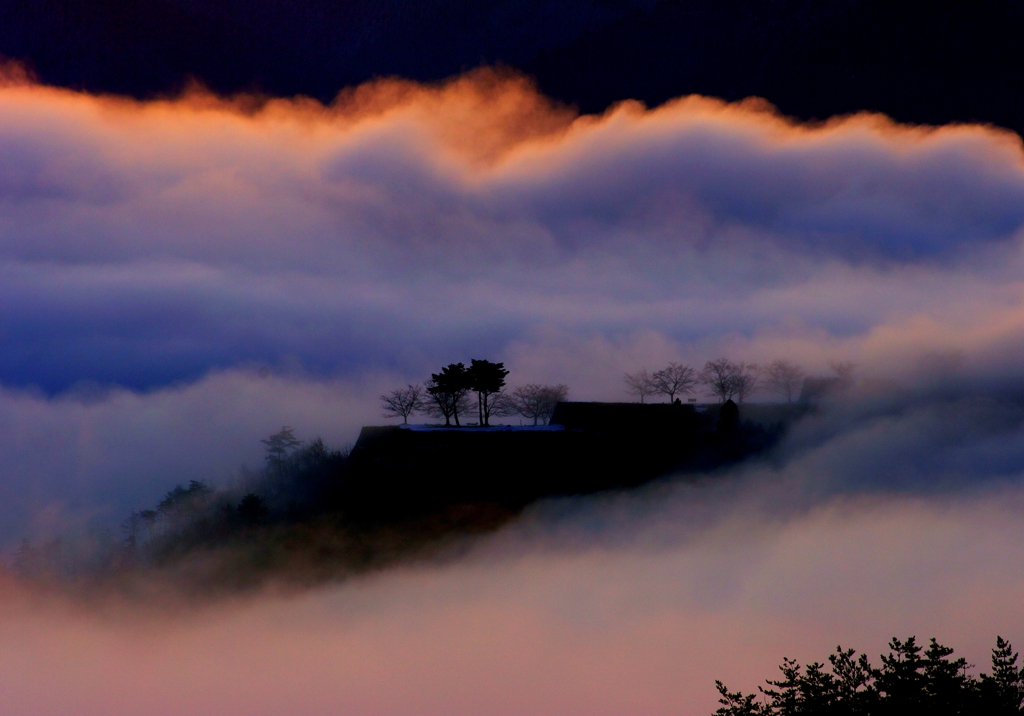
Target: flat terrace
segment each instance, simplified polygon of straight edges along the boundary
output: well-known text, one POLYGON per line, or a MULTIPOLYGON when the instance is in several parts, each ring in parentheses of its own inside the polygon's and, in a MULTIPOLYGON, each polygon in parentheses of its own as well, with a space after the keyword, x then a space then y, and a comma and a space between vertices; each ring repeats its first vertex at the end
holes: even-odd
POLYGON ((351 497, 364 505, 376 503, 408 511, 426 510, 449 505, 490 503, 514 510, 544 496, 581 494, 632 487, 669 474, 708 471, 764 452, 776 443, 790 423, 808 410, 806 406, 741 406, 739 420, 723 421, 721 405, 561 402, 555 409, 550 426, 447 427, 426 425, 364 426, 352 451, 351 497))

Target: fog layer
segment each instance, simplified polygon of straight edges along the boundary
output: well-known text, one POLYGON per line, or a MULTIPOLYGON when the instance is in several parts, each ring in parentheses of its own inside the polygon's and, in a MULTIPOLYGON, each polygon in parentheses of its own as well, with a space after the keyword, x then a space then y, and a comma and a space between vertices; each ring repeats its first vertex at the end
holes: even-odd
MULTIPOLYGON (((694 485, 667 483, 630 495, 546 503, 456 560, 403 567, 298 595, 265 594, 166 609, 118 600, 85 606, 57 598, 31 599, 12 585, 5 589, 0 625, 0 703, 5 713, 18 714, 375 714, 710 714, 714 708, 714 678, 749 691, 771 674, 784 654, 806 661, 823 658, 839 643, 868 651, 875 660, 892 635, 936 636, 982 667, 997 632, 1019 644, 1024 638, 1019 602, 1024 564, 1018 540, 1024 525, 1024 498, 1018 473, 980 482, 971 472, 961 472, 962 485, 941 491, 882 490, 841 485, 851 446, 873 420, 859 428, 808 449, 787 468, 760 467, 694 485)), ((910 419, 886 417, 909 455, 925 443, 910 419)))

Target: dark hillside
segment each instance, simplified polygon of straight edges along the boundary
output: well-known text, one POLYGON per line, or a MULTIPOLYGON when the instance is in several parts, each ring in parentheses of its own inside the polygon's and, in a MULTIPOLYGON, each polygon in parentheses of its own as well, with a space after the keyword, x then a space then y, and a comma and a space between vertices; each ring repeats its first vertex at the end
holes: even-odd
POLYGON ((117 584, 130 591, 137 588, 139 576, 163 575, 185 591, 232 590, 257 586, 269 579, 303 583, 322 581, 403 561, 434 556, 471 537, 498 529, 541 498, 630 489, 660 477, 702 474, 766 453, 782 437, 788 425, 803 415, 809 406, 737 406, 731 400, 720 406, 622 403, 558 403, 550 425, 535 427, 448 428, 425 426, 365 427, 350 454, 328 449, 319 438, 304 444, 287 428, 263 441, 268 452, 264 469, 242 475, 237 487, 217 491, 198 481, 172 489, 155 508, 133 513, 123 526, 125 538, 120 544, 109 534, 89 545, 59 540, 43 545, 22 544, 15 565, 20 574, 44 583, 117 584))
POLYGON ((458 504, 488 504, 515 511, 541 498, 631 488, 665 475, 712 470, 766 451, 783 435, 784 427, 807 411, 806 406, 743 406, 742 413, 757 414, 758 421, 725 416, 729 409, 737 410, 730 400, 725 407, 660 404, 559 402, 548 427, 430 428, 408 426, 364 428, 350 456, 350 470, 344 504, 357 507, 354 517, 374 521, 419 514, 458 504))

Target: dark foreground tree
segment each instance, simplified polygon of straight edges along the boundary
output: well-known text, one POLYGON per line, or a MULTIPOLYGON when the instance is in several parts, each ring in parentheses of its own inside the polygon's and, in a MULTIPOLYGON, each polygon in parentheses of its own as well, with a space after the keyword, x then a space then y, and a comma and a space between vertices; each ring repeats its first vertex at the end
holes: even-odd
POLYGON ((1017 666, 1018 654, 1014 652, 1010 643, 1001 637, 997 637, 997 646, 992 651, 992 674, 981 674, 979 689, 983 703, 989 704, 993 714, 1017 714, 1024 713, 1024 668, 1017 666))
POLYGON ((975 678, 968 673, 969 666, 963 658, 951 658, 954 651, 933 639, 925 650, 911 637, 902 641, 895 638, 889 643, 889 654, 881 656, 881 667, 873 667, 866 656, 840 647, 828 658, 829 666, 815 662, 804 667, 791 659, 784 659, 780 669, 783 678, 767 681, 757 694, 731 693, 721 681, 716 681, 720 706, 715 716, 897 716, 923 714, 942 716, 964 715, 1005 716, 1024 714, 1024 670, 1016 666, 1018 657, 1009 643, 999 636, 992 654, 992 673, 975 678))
POLYGON ((385 417, 401 417, 404 425, 408 423, 408 418, 418 411, 423 410, 426 405, 424 398, 424 390, 422 386, 409 384, 405 387, 392 390, 389 394, 380 396, 381 404, 385 417))
POLYGON ((471 365, 467 372, 468 383, 471 390, 477 393, 478 403, 479 426, 489 426, 489 420, 492 413, 491 396, 501 393, 505 383, 505 379, 509 372, 502 363, 495 363, 485 360, 471 359, 471 365))
POLYGON ((446 426, 450 426, 453 418, 457 427, 461 425, 459 418, 460 414, 465 412, 468 407, 467 395, 471 390, 469 374, 462 362, 450 364, 443 368, 440 373, 431 375, 430 379, 425 384, 425 388, 428 395, 428 412, 437 417, 444 417, 446 426))

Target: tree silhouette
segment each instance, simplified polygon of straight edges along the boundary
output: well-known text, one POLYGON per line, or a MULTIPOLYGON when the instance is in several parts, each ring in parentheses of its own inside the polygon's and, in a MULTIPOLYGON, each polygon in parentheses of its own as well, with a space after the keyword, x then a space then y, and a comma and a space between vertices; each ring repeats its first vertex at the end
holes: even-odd
POLYGON ((854 378, 854 374, 857 367, 855 363, 847 361, 838 361, 830 360, 829 365, 836 375, 839 382, 840 387, 844 389, 852 385, 854 378))
POLYGON ((460 427, 459 414, 468 409, 467 396, 471 389, 468 371, 462 362, 450 364, 443 368, 440 373, 432 374, 430 379, 425 384, 426 391, 429 397, 429 411, 439 417, 444 417, 446 426, 451 427, 451 420, 455 419, 455 425, 460 427))
POLYGON ((710 393, 719 398, 721 403, 731 399, 741 402, 753 392, 756 388, 759 375, 759 370, 757 364, 735 363, 724 357, 707 362, 698 377, 700 381, 706 385, 710 393))
POLYGON ((716 681, 720 706, 715 716, 900 716, 912 714, 1008 716, 1024 713, 1024 671, 1016 665, 1018 656, 1007 641, 999 637, 992 653, 992 673, 975 678, 968 673, 969 666, 963 658, 952 658, 953 650, 932 639, 926 651, 911 637, 905 640, 894 638, 889 645, 889 654, 881 656, 881 667, 873 667, 865 655, 839 647, 829 658, 829 667, 817 662, 804 666, 785 658, 780 668, 783 678, 767 681, 757 694, 731 693, 721 681, 716 681))
POLYGON ((295 438, 293 428, 284 425, 279 432, 265 439, 260 440, 266 447, 266 459, 268 464, 273 465, 280 465, 283 460, 289 452, 301 445, 301 441, 295 438))
POLYGON ((782 359, 774 361, 765 368, 764 373, 766 386, 770 392, 783 398, 788 402, 793 402, 794 398, 798 395, 804 379, 804 371, 800 366, 782 359))
POLYGON ((384 417, 401 417, 404 425, 408 423, 408 417, 418 411, 423 409, 426 405, 423 394, 424 390, 422 386, 409 384, 404 388, 393 389, 389 394, 380 396, 381 406, 384 411, 384 417))
POLYGON ((727 399, 722 405, 719 414, 716 430, 721 436, 735 436, 740 428, 740 417, 738 407, 736 403, 731 399, 727 399))
POLYGON ((1010 643, 1001 637, 997 637, 997 645, 992 651, 992 675, 981 674, 980 691, 984 702, 990 705, 991 713, 1000 716, 1004 714, 1019 714, 1024 712, 1024 669, 1017 667, 1018 654, 1014 652, 1010 643))
POLYGON ((508 398, 512 410, 528 419, 532 419, 535 426, 541 421, 548 424, 557 403, 566 399, 568 395, 568 387, 563 384, 552 385, 528 384, 516 388, 508 398))
POLYGON ((263 521, 270 512, 265 502, 261 497, 254 493, 247 493, 241 500, 237 508, 237 514, 241 521, 246 524, 257 524, 263 521))
POLYGON ((467 372, 469 389, 477 393, 478 401, 479 426, 489 426, 489 420, 492 411, 489 401, 490 396, 500 393, 505 384, 505 378, 509 372, 502 363, 495 363, 485 360, 471 359, 471 365, 467 372))
POLYGON ((674 401, 677 394, 693 394, 698 381, 695 371, 691 367, 673 362, 670 362, 667 367, 654 373, 651 377, 654 393, 667 395, 670 403, 674 401))
POLYGON ((719 398, 721 403, 731 399, 735 393, 735 386, 734 381, 735 365, 725 357, 707 361, 699 376, 700 381, 705 384, 711 394, 719 398))
POLYGON ((623 376, 627 386, 627 392, 639 398, 639 402, 644 403, 645 397, 655 392, 655 386, 653 378, 644 367, 635 373, 631 374, 628 373, 623 376))
POLYGON ((165 495, 157 507, 157 513, 167 513, 179 508, 184 505, 188 505, 212 493, 212 489, 202 481, 191 480, 188 487, 177 485, 165 495))

